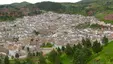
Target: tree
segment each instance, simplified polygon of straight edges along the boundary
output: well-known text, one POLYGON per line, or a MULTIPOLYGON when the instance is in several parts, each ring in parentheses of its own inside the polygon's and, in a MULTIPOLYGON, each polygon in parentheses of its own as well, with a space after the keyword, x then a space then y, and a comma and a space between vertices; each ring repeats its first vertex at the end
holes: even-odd
POLYGON ((65 51, 65 47, 63 45, 62 47, 62 51, 64 52, 65 51))
POLYGON ((49 61, 50 61, 54 64, 55 62, 56 55, 58 55, 58 53, 54 50, 52 50, 48 56, 49 61))
POLYGON ((93 52, 97 53, 101 51, 102 49, 102 45, 101 47, 100 41, 99 43, 96 39, 96 41, 94 41, 92 48, 93 52))
POLYGON ((92 55, 91 51, 87 48, 83 48, 81 49, 76 49, 76 52, 74 52, 73 60, 73 64, 86 64, 88 58, 92 55))
POLYGON ((46 43, 46 47, 52 47, 54 45, 48 42, 46 43))
POLYGON ((37 56, 39 56, 39 52, 37 50, 36 55, 37 56))
POLYGON ((82 43, 84 46, 85 47, 90 48, 91 46, 91 42, 89 38, 86 38, 86 40, 84 39, 82 39, 82 43))
POLYGON ((79 49, 83 48, 81 47, 83 46, 79 43, 75 46, 79 49))
POLYGON ((55 59, 55 63, 53 64, 61 64, 61 63, 59 55, 56 55, 55 59))
POLYGON ((91 47, 91 42, 89 38, 86 38, 86 47, 89 48, 91 47))
POLYGON ((13 64, 21 64, 19 60, 17 59, 13 60, 16 62, 13 64))
POLYGON ((27 48, 27 52, 30 52, 30 50, 28 46, 27 48))
POLYGON ((82 38, 82 44, 85 46, 86 41, 84 40, 86 39, 82 38))
POLYGON ((17 58, 19 58, 19 54, 17 52, 15 55, 15 58, 19 59, 17 58))
POLYGON ((48 56, 49 61, 53 64, 60 64, 61 63, 60 58, 60 56, 58 52, 54 50, 52 50, 48 56))
POLYGON ((27 61, 23 63, 27 64, 34 64, 32 60, 31 53, 28 53, 26 60, 24 61, 27 61))
POLYGON ((61 49, 59 47, 57 48, 56 48, 58 53, 61 53, 61 49))
POLYGON ((32 55, 32 53, 28 52, 27 57, 31 57, 32 55))
POLYGON ((45 47, 47 45, 44 43, 42 43, 41 47, 45 47))
POLYGON ((2 64, 2 59, 0 57, 0 64, 2 64))
POLYGON ((11 56, 11 59, 14 59, 14 56, 11 56))
POLYGON ((2 57, 1 55, 0 58, 0 64, 4 64, 2 57))
POLYGON ((4 57, 3 55, 0 55, 0 64, 4 64, 5 60, 4 58, 7 56, 4 57))
POLYGON ((108 41, 108 39, 105 35, 102 39, 102 43, 105 45, 107 45, 108 41))
POLYGON ((67 44, 66 47, 65 51, 67 55, 71 56, 73 54, 73 50, 71 46, 69 45, 71 44, 67 44))
POLYGON ((47 64, 46 61, 46 60, 42 54, 39 56, 39 63, 37 64, 47 64))
POLYGON ((34 53, 31 54, 34 56, 36 56, 36 54, 34 53))
POLYGON ((77 48, 77 47, 74 43, 73 48, 74 53, 75 52, 77 48))
POLYGON ((34 30, 33 32, 35 35, 39 35, 40 33, 38 31, 34 30))
POLYGON ((9 58, 10 57, 6 56, 5 55, 4 64, 10 64, 9 59, 9 58))

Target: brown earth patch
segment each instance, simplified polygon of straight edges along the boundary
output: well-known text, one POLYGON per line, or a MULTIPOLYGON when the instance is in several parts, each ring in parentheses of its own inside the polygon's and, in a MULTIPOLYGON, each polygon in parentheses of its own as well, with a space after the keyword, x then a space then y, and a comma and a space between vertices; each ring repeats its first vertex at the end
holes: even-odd
POLYGON ((105 16, 104 19, 107 20, 113 20, 113 14, 109 14, 105 16))

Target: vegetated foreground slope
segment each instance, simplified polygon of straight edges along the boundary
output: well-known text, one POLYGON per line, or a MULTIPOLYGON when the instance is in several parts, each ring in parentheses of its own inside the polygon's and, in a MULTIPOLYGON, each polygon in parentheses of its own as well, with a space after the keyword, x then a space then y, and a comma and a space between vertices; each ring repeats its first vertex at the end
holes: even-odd
POLYGON ((106 46, 105 46, 101 52, 97 54, 97 57, 95 57, 88 63, 91 64, 113 64, 113 41, 112 41, 106 46))

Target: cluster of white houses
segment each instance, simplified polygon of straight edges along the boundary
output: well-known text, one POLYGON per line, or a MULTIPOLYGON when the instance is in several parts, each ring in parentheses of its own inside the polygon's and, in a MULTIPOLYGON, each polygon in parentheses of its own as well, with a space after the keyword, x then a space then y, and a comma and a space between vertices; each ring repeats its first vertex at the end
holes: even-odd
POLYGON ((40 46, 38 42, 36 41, 38 40, 34 40, 30 39, 33 40, 27 43, 29 44, 24 44, 20 42, 12 42, 0 43, 0 54, 7 55, 11 58, 13 56, 14 58, 17 53, 18 53, 21 59, 22 58, 23 58, 27 56, 28 52, 28 48, 29 48, 29 52, 32 52, 33 53, 37 51, 40 51, 40 46))
POLYGON ((66 45, 67 43, 74 44, 78 43, 83 38, 89 37, 89 38, 93 40, 98 39, 100 41, 103 36, 106 35, 110 40, 113 39, 113 25, 109 24, 105 24, 105 23, 100 21, 94 17, 89 17, 91 16, 86 17, 81 15, 76 15, 64 14, 60 14, 51 12, 47 12, 49 13, 46 13, 34 16, 25 16, 25 17, 14 20, 14 22, 0 22, 0 41, 3 41, 1 42, 0 43, 0 54, 8 55, 9 57, 14 56, 17 52, 20 56, 21 57, 25 57, 27 54, 27 50, 28 46, 31 52, 41 51, 45 51, 47 52, 52 49, 41 49, 40 46, 42 43, 47 42, 54 42, 56 44, 55 47, 62 46, 62 45, 66 45), (75 27, 79 25, 80 24, 85 24, 87 23, 94 24, 98 24, 102 26, 104 28, 100 29, 93 29, 89 27, 85 28, 80 29, 75 27), (38 39, 33 39, 28 37, 38 37, 38 39), (36 32, 39 33, 37 36, 36 32), (17 37, 17 39, 14 38, 17 37))

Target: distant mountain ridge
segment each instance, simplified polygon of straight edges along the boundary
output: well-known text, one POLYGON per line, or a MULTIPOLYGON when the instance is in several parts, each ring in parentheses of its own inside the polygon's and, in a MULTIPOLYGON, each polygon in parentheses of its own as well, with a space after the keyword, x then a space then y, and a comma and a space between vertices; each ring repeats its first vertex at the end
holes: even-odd
POLYGON ((76 3, 65 3, 49 2, 50 1, 41 2, 33 4, 27 2, 17 3, 13 3, 9 5, 0 5, 0 20, 2 21, 9 20, 13 20, 18 17, 20 17, 32 15, 36 15, 47 11, 51 11, 59 13, 72 14, 79 14, 87 16, 94 16, 103 21, 111 23, 113 23, 113 22, 110 21, 112 20, 111 17, 110 18, 108 17, 111 16, 110 14, 112 14, 113 13, 112 9, 113 11, 113 0, 83 0, 81 1, 80 1, 76 3), (109 16, 108 16, 107 15, 110 15, 109 16), (107 17, 107 19, 105 18, 107 17))
POLYGON ((25 2, 17 3, 12 3, 11 6, 22 7, 26 6, 31 4, 31 3, 24 1, 25 2))

